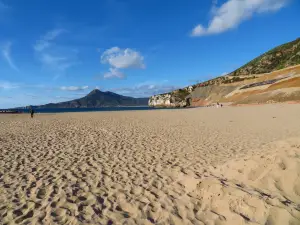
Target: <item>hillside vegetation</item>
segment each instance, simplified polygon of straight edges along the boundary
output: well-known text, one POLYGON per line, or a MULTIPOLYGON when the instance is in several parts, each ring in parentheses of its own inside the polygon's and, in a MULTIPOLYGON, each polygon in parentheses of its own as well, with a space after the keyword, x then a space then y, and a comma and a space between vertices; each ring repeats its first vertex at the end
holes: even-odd
POLYGON ((296 65, 300 64, 300 38, 295 40, 279 46, 269 51, 254 59, 245 65, 231 73, 228 75, 235 76, 248 75, 257 74, 268 73, 285 68, 296 65))

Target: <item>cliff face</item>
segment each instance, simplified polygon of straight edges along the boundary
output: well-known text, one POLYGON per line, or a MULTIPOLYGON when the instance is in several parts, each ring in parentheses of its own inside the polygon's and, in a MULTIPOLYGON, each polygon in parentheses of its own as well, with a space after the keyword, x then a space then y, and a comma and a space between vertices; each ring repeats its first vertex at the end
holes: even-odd
MULTIPOLYGON (((149 99, 149 106, 160 107, 177 107, 196 106, 209 105, 218 102, 230 102, 234 103, 243 102, 251 103, 256 102, 267 102, 270 95, 261 93, 258 89, 263 89, 274 83, 281 83, 283 76, 287 79, 297 77, 300 72, 300 59, 300 37, 297 40, 284 44, 275 48, 256 58, 240 68, 231 73, 224 76, 215 78, 211 80, 167 93, 159 95, 153 96, 149 99), (259 93, 259 96, 253 96, 259 93), (246 89, 245 85, 249 85, 246 89)), ((297 99, 297 94, 290 97, 283 97, 288 95, 286 94, 272 95, 272 101, 276 101, 276 96, 278 96, 278 101, 282 101, 292 99, 297 99)))
POLYGON ((225 102, 224 96, 228 95, 230 93, 238 88, 238 86, 234 85, 228 85, 224 86, 216 85, 209 85, 211 86, 201 87, 197 87, 191 94, 192 103, 190 104, 193 106, 202 106, 209 105, 216 102, 225 102))
POLYGON ((190 106, 191 102, 190 101, 190 95, 192 92, 194 88, 193 86, 190 86, 183 89, 179 89, 172 92, 154 96, 150 97, 149 102, 148 100, 148 105, 152 107, 185 107, 190 106))
POLYGON ((176 99, 176 98, 171 95, 173 94, 161 94, 163 95, 158 95, 150 97, 149 102, 148 100, 148 105, 152 107, 187 107, 188 105, 188 101, 180 99, 176 99))

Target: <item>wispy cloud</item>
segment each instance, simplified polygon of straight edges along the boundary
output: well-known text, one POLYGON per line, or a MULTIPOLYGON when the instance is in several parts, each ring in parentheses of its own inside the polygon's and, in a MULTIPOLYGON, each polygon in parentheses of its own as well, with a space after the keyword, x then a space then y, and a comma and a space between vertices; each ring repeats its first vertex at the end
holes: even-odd
MULTIPOLYGON (((22 89, 39 90, 58 91, 63 91, 76 92, 88 90, 91 87, 87 86, 49 86, 42 84, 29 84, 19 83, 15 83, 8 81, 1 81, 0 79, 0 90, 5 90, 18 89, 16 88, 22 89)), ((24 95, 33 97, 33 94, 27 93, 24 95)), ((73 93, 73 95, 81 94, 85 94, 82 92, 78 93, 73 93)))
POLYGON ((48 86, 47 85, 41 84, 20 84, 19 86, 23 88, 39 89, 44 89, 48 86))
POLYGON ((39 51, 38 52, 42 51, 51 46, 53 40, 63 33, 67 31, 63 29, 55 29, 46 33, 41 39, 37 40, 34 46, 35 51, 39 51))
POLYGON ((41 96, 38 95, 27 93, 24 94, 24 95, 29 97, 33 99, 37 99, 41 96))
MULTIPOLYGON (((1 23, 7 24, 7 23, 11 18, 12 7, 6 3, 10 2, 11 1, 0 0, 0 23, 3 24, 1 23)), ((3 32, 2 30, 1 32, 3 32)))
POLYGON ((70 62, 68 57, 62 56, 57 56, 46 53, 45 53, 43 54, 42 54, 40 59, 43 64, 61 71, 63 71, 74 65, 74 62, 70 62))
POLYGON ((112 77, 120 78, 124 78, 125 75, 119 70, 122 69, 128 69, 132 68, 139 69, 144 69, 145 67, 144 61, 144 57, 138 52, 129 48, 123 49, 122 49, 118 47, 113 47, 104 51, 101 57, 101 63, 104 64, 108 64, 110 67, 110 71, 104 74, 104 78, 114 78, 112 77))
POLYGON ((212 0, 212 4, 211 11, 212 14, 216 13, 217 10, 218 0, 212 0))
POLYGON ((18 84, 6 81, 0 81, 0 91, 1 89, 6 90, 15 89, 20 87, 20 85, 18 84))
MULTIPOLYGON (((54 96, 55 99, 68 100, 73 100, 74 98, 74 97, 60 96, 54 96)), ((53 96, 49 96, 52 98, 53 98, 53 96)))
POLYGON ((42 63, 43 67, 48 69, 55 73, 55 79, 62 75, 66 70, 73 66, 78 64, 78 50, 76 49, 61 45, 56 42, 59 37, 67 32, 65 29, 55 29, 48 32, 44 35, 37 41, 33 47, 35 51, 40 62, 42 63))
POLYGON ((81 91, 85 90, 89 88, 89 86, 63 86, 59 88, 60 90, 65 91, 81 91))
POLYGON ((265 13, 277 11, 286 5, 290 0, 229 0, 222 5, 218 9, 216 0, 214 0, 212 10, 213 17, 207 28, 200 24, 195 27, 191 32, 191 36, 201 36, 217 34, 233 29, 237 27, 244 21, 251 18, 254 14, 259 13, 265 13))
POLYGON ((12 44, 11 42, 7 42, 7 44, 6 42, 2 48, 2 54, 4 58, 12 69, 16 71, 19 71, 18 67, 14 64, 11 54, 11 48, 12 44))
POLYGON ((1 0, 0 3, 0 11, 3 11, 9 9, 10 7, 2 2, 1 0))

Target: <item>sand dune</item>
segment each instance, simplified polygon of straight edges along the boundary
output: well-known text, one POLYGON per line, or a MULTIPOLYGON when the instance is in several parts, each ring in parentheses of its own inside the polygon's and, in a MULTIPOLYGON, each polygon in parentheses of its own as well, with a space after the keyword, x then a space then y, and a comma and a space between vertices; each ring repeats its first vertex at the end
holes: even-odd
POLYGON ((32 120, 26 115, 0 115, 0 224, 210 224, 300 224, 300 122, 299 117, 300 105, 277 105, 217 108, 205 108, 182 110, 165 110, 153 111, 50 114, 38 115, 32 120))

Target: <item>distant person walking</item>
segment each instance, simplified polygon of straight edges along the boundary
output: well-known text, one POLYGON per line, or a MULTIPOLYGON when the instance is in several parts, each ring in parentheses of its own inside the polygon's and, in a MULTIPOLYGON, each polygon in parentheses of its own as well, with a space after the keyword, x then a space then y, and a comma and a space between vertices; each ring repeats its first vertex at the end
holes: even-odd
POLYGON ((31 118, 33 118, 34 114, 35 113, 33 109, 31 108, 30 110, 31 118))

